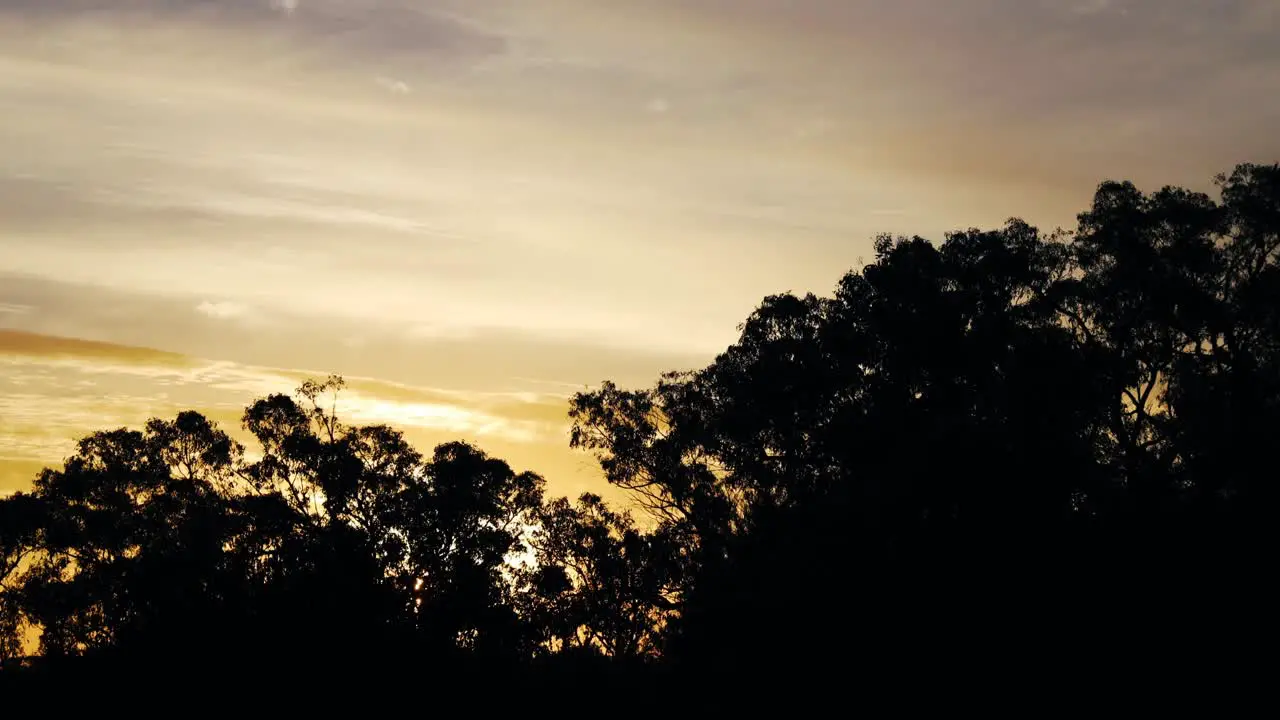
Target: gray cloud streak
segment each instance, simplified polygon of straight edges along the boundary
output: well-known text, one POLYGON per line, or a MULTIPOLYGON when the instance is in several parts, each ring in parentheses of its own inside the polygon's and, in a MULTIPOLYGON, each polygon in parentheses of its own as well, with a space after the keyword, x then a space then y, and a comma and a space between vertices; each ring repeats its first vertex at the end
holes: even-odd
POLYGON ((219 282, 230 300, 258 307, 274 292, 290 312, 306 307, 367 317, 429 310, 423 324, 448 335, 510 319, 549 334, 607 334, 637 344, 714 345, 764 293, 785 289, 825 291, 879 230, 936 233, 954 225, 993 224, 1014 213, 1043 224, 1068 223, 1103 176, 1199 185, 1237 161, 1280 158, 1280 48, 1273 2, 1162 0, 867 0, 421 0, 302 0, 287 14, 267 0, 0 1, 0 211, 5 269, 205 296, 219 282), (350 301, 314 289, 348 282, 350 301))

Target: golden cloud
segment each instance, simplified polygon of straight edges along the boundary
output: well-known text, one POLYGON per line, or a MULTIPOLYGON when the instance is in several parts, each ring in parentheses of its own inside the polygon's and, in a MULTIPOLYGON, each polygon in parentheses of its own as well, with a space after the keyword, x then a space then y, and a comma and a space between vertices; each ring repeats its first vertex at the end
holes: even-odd
POLYGON ((189 367, 193 364, 190 359, 180 354, 151 349, 74 338, 60 337, 20 331, 0 329, 0 356, 47 358, 73 358, 81 360, 107 361, 139 365, 155 365, 165 367, 189 367))
MULTIPOLYGON (((239 427, 242 409, 255 398, 274 393, 291 393, 304 379, 324 377, 325 373, 212 361, 151 349, 5 330, 0 333, 0 368, 6 368, 7 387, 0 385, 0 489, 8 491, 25 487, 40 466, 56 463, 74 451, 76 439, 99 429, 140 425, 152 416, 170 416, 184 409, 200 410, 251 447, 252 442, 239 427)), ((415 386, 361 377, 350 378, 336 405, 340 417, 351 424, 385 424, 401 430, 425 452, 431 444, 459 439, 473 442, 524 467, 574 476, 570 483, 575 490, 591 484, 592 473, 586 458, 567 449, 567 398, 549 393, 479 392, 415 386)))

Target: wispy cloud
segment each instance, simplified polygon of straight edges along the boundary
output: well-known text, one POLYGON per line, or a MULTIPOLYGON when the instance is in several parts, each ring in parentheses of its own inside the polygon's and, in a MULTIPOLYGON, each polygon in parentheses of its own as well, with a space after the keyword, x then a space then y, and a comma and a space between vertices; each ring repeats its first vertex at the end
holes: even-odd
MULTIPOLYGON (((150 417, 170 415, 187 408, 200 409, 236 428, 241 409, 258 396, 292 392, 305 378, 322 377, 324 373, 248 366, 229 362, 213 362, 142 349, 26 334, 0 333, 0 460, 56 462, 73 449, 75 439, 94 430, 125 425, 138 426, 150 417)), ((354 376, 336 408, 346 422, 357 424, 387 424, 434 440, 465 439, 480 443, 543 445, 557 450, 563 445, 566 427, 564 395, 549 393, 472 392, 413 386, 354 376)))
MULTIPOLYGON (((475 330, 459 323, 427 322, 425 316, 399 326, 316 314, 283 314, 253 306, 252 320, 219 321, 194 310, 200 302, 227 302, 225 286, 221 292, 195 298, 162 296, 138 291, 125 292, 69 282, 0 274, 0 283, 15 302, 40 308, 38 312, 8 316, 7 324, 24 335, 0 336, 0 346, 47 354, 50 343, 69 342, 55 338, 80 337, 111 341, 96 350, 104 353, 113 347, 164 347, 190 357, 217 358, 255 367, 312 367, 349 376, 375 377, 409 386, 491 391, 547 390, 546 380, 569 381, 572 389, 610 377, 627 384, 648 383, 664 370, 701 365, 703 356, 612 348, 569 337, 557 341, 532 333, 475 330)), ((339 300, 352 289, 337 283, 335 292, 339 300)), ((346 262, 353 274, 362 271, 346 262)))
POLYGON ((1107 12, 1114 10, 1123 11, 1123 8, 1117 7, 1120 4, 1113 0, 1080 0, 1070 5, 1071 12, 1082 15, 1090 15, 1107 12))
POLYGON ((270 0, 270 7, 286 15, 291 15, 297 11, 300 5, 300 0, 270 0))
POLYGON ((185 367, 191 364, 191 360, 177 353, 68 337, 61 337, 14 330, 0 329, 0 356, 12 362, 25 361, 66 361, 89 364, 96 363, 119 363, 123 365, 138 365, 150 367, 185 367))
POLYGON ((399 95, 405 95, 409 94, 413 91, 407 82, 383 76, 379 76, 374 80, 378 85, 389 92, 399 95))
MULTIPOLYGON (((129 389, 134 400, 205 390, 211 398, 273 386, 277 368, 334 366, 429 386, 528 388, 517 376, 592 383, 609 376, 644 383, 661 369, 696 365, 733 340, 735 327, 763 295, 785 289, 827 291, 883 231, 937 235, 955 227, 993 225, 1016 213, 1042 225, 1069 224, 1103 177, 1200 186, 1238 161, 1280 159, 1280 13, 1274 0, 902 0, 875 2, 820 0, 316 0, 0 0, 0 324, 47 335, 80 336, 238 361, 230 368, 81 345, 3 368, 14 388, 38 387, 41 372, 129 389), (96 374, 64 363, 86 354, 113 372, 96 374)), ((518 423, 520 400, 402 398, 398 411, 376 392, 360 409, 369 418, 399 414, 418 427, 503 438, 517 451, 542 430, 518 423)))
POLYGON ((228 320, 246 317, 252 311, 247 305, 229 301, 203 301, 196 307, 196 311, 209 317, 222 320, 228 320))

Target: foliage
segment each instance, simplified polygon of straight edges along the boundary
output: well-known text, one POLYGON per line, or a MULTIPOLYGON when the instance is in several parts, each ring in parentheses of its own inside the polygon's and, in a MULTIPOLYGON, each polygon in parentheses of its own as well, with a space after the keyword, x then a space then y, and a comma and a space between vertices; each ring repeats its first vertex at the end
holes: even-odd
POLYGON ((254 401, 242 421, 259 446, 253 456, 198 412, 88 436, 60 470, 44 470, 31 491, 0 502, 0 658, 17 654, 19 627, 37 627, 44 657, 112 652, 317 656, 374 652, 510 661, 555 658, 746 668, 840 655, 849 663, 887 663, 929 647, 933 658, 971 648, 1100 648, 1119 639, 1149 649, 1257 641, 1271 593, 1263 569, 1273 561, 1275 488, 1268 447, 1280 428, 1280 166, 1243 165, 1218 179, 1219 199, 1175 187, 1144 195, 1129 183, 1103 182, 1074 232, 1046 234, 1016 219, 997 230, 954 232, 938 246, 919 238, 877 238, 875 262, 842 278, 832 297, 772 295, 741 326, 739 340, 702 369, 664 374, 651 389, 623 389, 609 382, 571 398, 572 445, 595 454, 608 481, 628 491, 644 518, 609 507, 596 495, 546 500, 543 480, 462 443, 446 443, 424 458, 392 427, 348 427, 337 415, 338 377, 254 401))

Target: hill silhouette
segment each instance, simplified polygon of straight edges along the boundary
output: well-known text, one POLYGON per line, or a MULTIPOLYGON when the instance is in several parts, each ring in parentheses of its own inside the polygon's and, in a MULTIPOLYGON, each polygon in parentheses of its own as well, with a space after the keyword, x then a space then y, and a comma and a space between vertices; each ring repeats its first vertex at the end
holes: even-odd
POLYGON ((638 518, 596 497, 547 498, 542 479, 460 442, 421 454, 390 426, 349 426, 334 412, 337 376, 252 402, 242 420, 258 444, 251 454, 196 411, 85 437, 62 468, 42 471, 31 491, 0 500, 0 654, 5 682, 170 672, 197 684, 204 671, 282 678, 284 673, 385 683, 389 677, 429 677, 436 683, 481 679, 494 687, 571 688, 578 685, 715 690, 714 678, 732 678, 739 689, 787 676, 866 684, 983 675, 1003 678, 1158 675, 1265 654, 1275 636, 1276 473, 1270 445, 1280 434, 1280 166, 1244 165, 1217 179, 1218 197, 1171 187, 1146 195, 1129 183, 1103 182, 1075 231, 1046 234, 1017 219, 996 230, 953 232, 939 245, 917 237, 879 237, 874 262, 845 276, 830 297, 769 296, 741 327, 739 340, 702 369, 668 373, 650 388, 628 389, 609 383, 571 398, 572 445, 595 455, 609 482, 630 492, 638 518), (39 635, 33 658, 23 639, 39 635))

